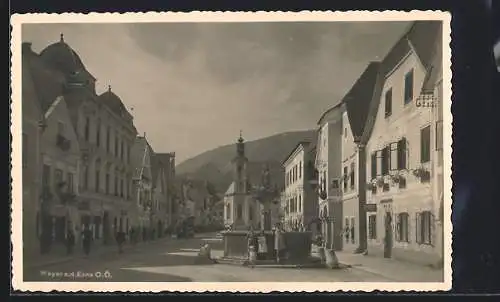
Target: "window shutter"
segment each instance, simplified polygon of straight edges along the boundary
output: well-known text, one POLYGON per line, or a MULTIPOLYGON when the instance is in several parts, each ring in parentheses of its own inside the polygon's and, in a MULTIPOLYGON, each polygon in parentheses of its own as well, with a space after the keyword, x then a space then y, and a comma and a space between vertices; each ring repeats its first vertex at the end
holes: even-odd
POLYGON ((397 145, 398 163, 398 170, 406 169, 406 153, 407 155, 406 148, 406 138, 402 138, 402 139, 398 141, 397 145))
POLYGON ((374 151, 371 155, 371 179, 375 179, 377 174, 377 159, 376 154, 374 151))

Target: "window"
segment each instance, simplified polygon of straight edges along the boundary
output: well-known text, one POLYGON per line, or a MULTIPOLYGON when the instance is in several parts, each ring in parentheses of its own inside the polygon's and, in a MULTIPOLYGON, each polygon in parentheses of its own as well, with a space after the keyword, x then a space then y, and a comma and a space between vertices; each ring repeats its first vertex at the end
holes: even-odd
POLYGON ((377 162, 376 166, 377 170, 375 171, 377 171, 376 175, 378 176, 382 175, 382 153, 384 153, 380 150, 376 151, 376 156, 377 162))
POLYGON ((249 213, 249 221, 252 221, 253 219, 253 213, 254 215, 253 210, 253 208, 250 204, 248 209, 249 213))
POLYGON ((432 226, 432 215, 430 211, 423 211, 425 212, 417 213, 416 222, 416 237, 417 243, 422 244, 431 244, 432 226))
POLYGON ((389 161, 389 170, 392 171, 397 170, 398 168, 398 143, 396 142, 397 143, 392 143, 388 146, 390 150, 389 149, 390 154, 389 161))
POLYGON ((228 203, 225 208, 225 216, 227 220, 231 219, 231 205, 232 204, 228 203))
POLYGON ((351 168, 350 177, 350 188, 353 189, 354 189, 355 185, 355 164, 353 161, 351 164, 350 170, 351 168))
POLYGON ((299 195, 298 200, 298 211, 301 212, 302 212, 302 195, 299 195))
POLYGON ((387 146, 382 149, 382 156, 381 161, 382 159, 381 167, 382 171, 382 175, 387 175, 389 174, 390 158, 390 148, 391 147, 387 146))
POLYGON ((301 179, 302 175, 302 162, 299 162, 299 177, 298 175, 299 179, 301 179))
POLYGON ((424 127, 426 128, 421 129, 421 153, 420 155, 421 163, 425 163, 430 161, 430 126, 424 127))
POLYGON ((373 152, 371 155, 371 178, 372 180, 376 178, 377 176, 377 156, 376 152, 373 152))
POLYGON ((376 219, 376 215, 371 215, 369 216, 368 217, 368 224, 369 234, 369 239, 375 239, 377 238, 376 219))
POLYGON ((437 121, 436 124, 436 136, 435 140, 436 151, 443 150, 443 121, 437 121))
POLYGON ((118 196, 118 178, 115 174, 114 181, 114 195, 117 196, 118 196))
POLYGON ((83 180, 82 178, 83 183, 82 186, 83 184, 83 189, 86 190, 88 189, 88 182, 89 178, 88 171, 88 166, 86 166, 84 167, 83 176, 83 180))
POLYGON ((100 145, 101 135, 100 137, 101 127, 101 123, 99 119, 96 126, 96 144, 98 148, 100 145))
POLYGON ((413 87, 414 83, 413 69, 412 69, 405 75, 404 88, 404 103, 406 104, 410 103, 413 99, 413 87))
POLYGON ((67 187, 68 193, 73 193, 74 191, 74 177, 72 173, 70 172, 68 172, 67 177, 67 187))
POLYGON ((29 150, 28 141, 28 137, 26 133, 22 133, 22 167, 25 168, 28 166, 28 157, 27 150, 29 150))
POLYGON ((90 118, 88 117, 87 116, 85 120, 84 133, 85 141, 89 142, 90 130, 90 118))
POLYGON ((407 155, 406 151, 407 145, 406 138, 403 138, 399 140, 397 144, 397 151, 398 165, 397 163, 398 170, 401 170, 406 169, 406 161, 407 155))
POLYGON ((54 179, 55 183, 57 186, 61 184, 62 184, 63 180, 63 171, 60 169, 55 169, 54 174, 54 179))
POLYGON ((98 192, 100 191, 100 171, 97 169, 96 168, 95 175, 95 191, 98 192))
POLYGON ((51 183, 51 167, 48 165, 44 164, 43 166, 42 175, 42 182, 43 186, 49 186, 51 183))
POLYGON ((407 213, 399 213, 397 217, 396 230, 396 240, 400 242, 409 242, 408 229, 408 222, 409 214, 407 213))
POLYGON ((239 204, 237 206, 237 219, 241 219, 243 215, 243 211, 242 206, 243 205, 239 204))
POLYGON ((347 127, 345 127, 344 130, 344 137, 347 138, 347 127))
POLYGON ((120 144, 120 159, 122 159, 123 161, 124 155, 123 157, 124 153, 124 144, 123 139, 120 144))
POLYGON ((114 154, 117 158, 119 154, 118 151, 119 151, 118 149, 118 145, 119 137, 118 132, 115 132, 114 148, 114 154))
POLYGON ((123 178, 121 179, 120 180, 120 187, 119 185, 120 190, 119 188, 120 193, 120 195, 119 193, 120 197, 124 197, 124 182, 123 178))
POLYGON ((106 133, 106 152, 110 153, 110 134, 111 136, 110 130, 110 126, 107 126, 106 133))
POLYGON ((63 130, 65 130, 64 123, 62 122, 58 122, 57 130, 58 135, 64 136, 65 131, 63 130))
POLYGON ((346 190, 347 190, 348 184, 347 182, 348 178, 348 167, 344 167, 343 176, 343 189, 346 190))
POLYGON ((390 116, 392 113, 392 89, 389 89, 385 94, 385 116, 386 118, 390 116))
POLYGON ((108 194, 109 194, 110 177, 109 173, 106 173, 105 180, 105 193, 108 194))

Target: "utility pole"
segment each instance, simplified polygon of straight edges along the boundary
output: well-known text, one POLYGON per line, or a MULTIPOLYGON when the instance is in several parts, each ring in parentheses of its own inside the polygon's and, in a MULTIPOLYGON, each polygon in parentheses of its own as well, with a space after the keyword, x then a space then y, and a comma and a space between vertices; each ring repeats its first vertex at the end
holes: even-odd
POLYGON ((367 182, 366 178, 366 147, 364 143, 357 142, 358 156, 358 188, 359 204, 358 202, 359 210, 359 245, 356 251, 358 253, 364 253, 367 249, 367 225, 366 202, 367 204, 366 195, 366 186, 367 182))

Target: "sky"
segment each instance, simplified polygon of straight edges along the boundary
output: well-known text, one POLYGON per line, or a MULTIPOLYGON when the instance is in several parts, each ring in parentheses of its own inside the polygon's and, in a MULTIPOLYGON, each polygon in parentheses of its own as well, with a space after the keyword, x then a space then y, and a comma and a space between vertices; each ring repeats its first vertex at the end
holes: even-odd
POLYGON ((99 94, 111 87, 133 114, 135 125, 141 135, 145 132, 149 141, 156 152, 176 152, 177 163, 211 149, 235 142, 241 129, 245 140, 253 140, 288 131, 314 129, 319 118, 324 111, 338 103, 351 87, 370 61, 381 60, 407 28, 409 22, 289 22, 255 23, 174 23, 106 24, 25 24, 22 28, 22 42, 32 42, 33 51, 39 52, 49 45, 58 41, 62 32, 66 42, 78 53, 87 69, 97 80, 96 90, 99 94))

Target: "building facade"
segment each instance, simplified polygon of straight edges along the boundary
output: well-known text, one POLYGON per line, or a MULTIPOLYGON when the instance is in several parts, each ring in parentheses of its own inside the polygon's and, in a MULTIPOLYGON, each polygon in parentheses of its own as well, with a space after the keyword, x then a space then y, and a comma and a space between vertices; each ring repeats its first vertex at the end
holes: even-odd
POLYGON ((132 189, 134 197, 133 207, 131 209, 131 224, 134 229, 138 231, 143 240, 148 238, 155 227, 154 218, 155 209, 153 207, 153 181, 151 165, 151 159, 153 155, 153 151, 148 142, 144 133, 144 136, 137 136, 131 151, 132 162, 133 166, 133 182, 132 189))
POLYGON ((345 111, 343 103, 339 103, 325 112, 318 121, 318 139, 316 145, 315 167, 318 174, 318 217, 321 222, 321 232, 326 244, 327 248, 338 250, 342 248, 342 223, 343 219, 342 208, 342 200, 339 182, 341 178, 342 148, 342 113, 345 111))
POLYGON ((285 188, 284 192, 285 206, 285 210, 284 225, 286 230, 306 230, 310 228, 317 216, 317 197, 309 182, 308 166, 314 159, 314 153, 310 152, 315 146, 310 142, 299 142, 298 144, 284 161, 283 166, 285 173, 285 188))
POLYGON ((367 250, 367 240, 366 211, 373 211, 366 206, 366 151, 365 146, 372 129, 366 123, 370 118, 369 114, 370 106, 379 101, 380 89, 383 81, 380 75, 380 62, 370 62, 364 71, 341 101, 345 104, 342 119, 343 126, 342 135, 342 177, 338 182, 342 191, 343 233, 343 249, 360 253, 367 250))
POLYGON ((232 159, 233 169, 233 181, 230 185, 224 196, 224 204, 225 208, 224 223, 227 228, 231 228, 234 230, 247 230, 250 228, 259 229, 261 215, 260 206, 250 194, 250 185, 248 179, 248 175, 247 168, 248 160, 245 154, 245 150, 244 139, 240 136, 236 145, 236 156, 232 159))
POLYGON ((77 205, 79 168, 80 166, 80 156, 78 140, 72 125, 67 107, 63 97, 59 96, 52 104, 44 114, 45 128, 42 134, 40 147, 42 168, 42 184, 43 206, 40 213, 40 228, 42 231, 41 235, 47 230, 51 235, 52 243, 58 244, 64 247, 66 240, 67 230, 76 232, 77 243, 79 238, 79 232, 77 232, 83 213, 79 211, 77 205))
POLYGON ((132 201, 131 190, 132 172, 129 160, 130 156, 129 151, 134 141, 136 133, 132 117, 123 104, 119 97, 110 90, 98 96, 95 90, 95 79, 85 67, 78 55, 65 41, 62 35, 60 41, 50 45, 40 52, 40 56, 46 65, 56 70, 64 76, 64 84, 63 93, 78 140, 81 157, 81 164, 78 189, 79 193, 77 205, 82 216, 77 228, 88 227, 93 230, 94 239, 105 244, 114 242, 115 231, 126 229, 127 213, 132 201))
POLYGON ((175 152, 169 152, 167 153, 155 153, 155 157, 156 157, 163 168, 164 174, 163 172, 164 177, 165 189, 164 193, 165 195, 165 227, 170 228, 174 226, 176 222, 176 207, 174 197, 175 199, 175 152))
POLYGON ((358 181, 359 163, 357 146, 354 141, 354 137, 351 129, 347 112, 345 110, 342 114, 342 171, 341 169, 342 177, 337 181, 342 191, 343 232, 342 245, 342 249, 345 251, 356 249, 359 242, 359 185, 358 181))
POLYGON ((382 62, 382 72, 384 80, 379 102, 370 115, 375 117, 372 131, 366 147, 366 153, 370 158, 367 165, 367 174, 371 184, 366 197, 376 210, 367 217, 370 253, 379 253, 387 257, 399 258, 424 263, 433 263, 437 260, 434 246, 435 236, 435 223, 436 211, 433 196, 433 156, 435 127, 432 123, 433 118, 432 111, 416 105, 416 101, 429 78, 430 62, 436 37, 441 29, 440 22, 423 21, 414 23, 407 32, 396 44, 382 62))
POLYGON ((40 104, 35 81, 36 79, 31 67, 31 60, 36 60, 38 56, 32 51, 30 43, 23 43, 22 48, 22 161, 23 197, 22 201, 23 215, 23 249, 24 257, 38 254, 39 250, 40 226, 39 219, 40 203, 41 199, 40 194, 41 189, 40 156, 40 137, 44 126, 42 109, 40 104))
POLYGON ((156 154, 151 154, 152 163, 151 167, 153 188, 152 186, 153 195, 152 206, 153 215, 152 215, 155 232, 154 232, 158 237, 162 237, 169 222, 168 219, 168 209, 167 190, 167 186, 165 177, 166 173, 165 167, 156 154))

